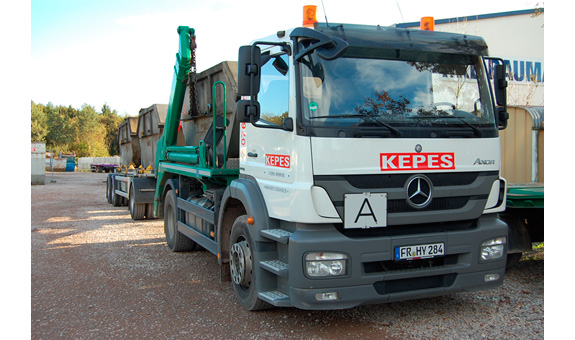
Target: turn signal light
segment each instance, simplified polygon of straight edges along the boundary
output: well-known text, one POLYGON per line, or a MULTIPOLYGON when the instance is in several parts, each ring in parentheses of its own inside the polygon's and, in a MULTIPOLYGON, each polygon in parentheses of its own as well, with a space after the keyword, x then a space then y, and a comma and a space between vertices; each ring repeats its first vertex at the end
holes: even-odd
POLYGON ((317 6, 313 5, 307 5, 303 7, 303 27, 313 27, 315 23, 317 23, 318 22, 316 16, 317 6))

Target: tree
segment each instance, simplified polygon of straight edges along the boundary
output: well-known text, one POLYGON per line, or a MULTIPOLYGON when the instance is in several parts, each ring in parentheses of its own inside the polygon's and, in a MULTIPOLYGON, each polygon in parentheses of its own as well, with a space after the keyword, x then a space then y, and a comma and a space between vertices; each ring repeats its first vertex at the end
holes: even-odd
POLYGON ((280 115, 279 116, 272 114, 264 114, 262 115, 262 119, 275 124, 279 126, 282 126, 284 119, 288 117, 288 113, 287 111, 280 115))
POLYGON ((48 134, 47 119, 46 113, 44 112, 45 108, 42 104, 35 104, 32 100, 31 105, 31 141, 45 141, 46 135, 48 134))
POLYGON ((78 157, 99 157, 119 154, 119 149, 117 141, 117 127, 123 119, 117 115, 116 110, 112 110, 106 103, 102 108, 102 112, 98 113, 93 106, 85 104, 78 110, 70 106, 54 106, 51 102, 46 105, 36 104, 32 100, 31 105, 31 141, 45 141, 47 149, 67 153, 75 152, 78 157))
POLYGON ((374 98, 365 98, 365 103, 362 105, 356 105, 355 110, 358 114, 370 116, 378 116, 389 113, 400 114, 411 112, 411 110, 407 107, 410 103, 410 101, 401 95, 396 99, 392 98, 388 92, 384 90, 379 92, 374 90, 374 98))
POLYGON ((68 147, 74 142, 75 132, 73 126, 76 117, 75 110, 70 106, 67 108, 62 106, 54 107, 50 102, 46 107, 46 111, 48 132, 46 136, 46 145, 47 149, 53 149, 65 152, 69 152, 72 150, 68 147))
POLYGON ((109 155, 119 155, 120 151, 118 141, 118 127, 123 120, 118 114, 116 110, 112 110, 107 104, 103 104, 101 111, 100 122, 105 128, 105 143, 107 147, 109 155))
POLYGON ((105 127, 100 123, 98 114, 92 106, 84 104, 81 110, 77 112, 76 119, 73 120, 73 127, 75 131, 75 137, 71 147, 76 153, 78 157, 86 157, 90 156, 97 157, 109 156, 105 143, 105 127))

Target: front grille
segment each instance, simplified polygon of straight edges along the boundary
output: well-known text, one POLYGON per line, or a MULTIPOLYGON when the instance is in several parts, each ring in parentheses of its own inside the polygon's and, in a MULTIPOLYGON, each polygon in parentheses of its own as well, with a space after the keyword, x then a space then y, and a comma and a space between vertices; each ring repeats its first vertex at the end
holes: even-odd
POLYGON ((432 201, 430 205, 423 209, 417 209, 409 205, 404 199, 398 200, 388 200, 388 204, 387 209, 388 213, 393 213, 414 212, 426 210, 429 211, 443 210, 460 209, 466 205, 470 198, 468 197, 451 197, 447 198, 436 198, 432 201))
POLYGON ((314 176, 314 185, 325 189, 342 221, 344 221, 345 207, 345 198, 347 194, 380 193, 387 193, 387 227, 362 230, 344 230, 343 225, 336 225, 338 230, 348 236, 353 237, 364 237, 384 235, 411 234, 417 232, 443 231, 451 226, 444 223, 465 221, 457 224, 458 229, 465 229, 472 228, 471 224, 482 214, 494 181, 499 178, 499 173, 495 171, 467 172, 425 173, 424 177, 431 181, 432 193, 431 203, 423 207, 418 207, 408 202, 407 186, 414 174, 338 175, 328 175, 314 176))
POLYGON ((477 226, 476 220, 470 220, 466 221, 441 222, 435 223, 422 223, 403 225, 392 225, 387 227, 366 229, 345 229, 343 223, 333 224, 339 232, 348 237, 353 238, 378 237, 386 237, 404 235, 411 235, 427 233, 432 233, 456 231, 471 230, 478 227, 477 226))
POLYGON ((375 273, 386 273, 395 271, 415 269, 435 268, 449 265, 456 264, 458 260, 458 255, 447 255, 445 256, 427 259, 423 259, 407 261, 382 261, 368 262, 364 263, 364 270, 366 274, 375 273))
MULTIPOLYGON (((406 182, 413 174, 397 174, 389 175, 385 174, 377 175, 356 175, 334 176, 316 176, 316 181, 321 181, 325 179, 332 180, 337 179, 333 177, 340 177, 354 187, 359 189, 382 188, 402 188, 406 182)), ((453 186, 468 185, 474 182, 478 176, 490 175, 492 172, 463 172, 461 173, 429 173, 425 175, 434 183, 434 186, 453 186)))
POLYGON ((402 279, 398 280, 382 281, 375 282, 373 285, 378 294, 382 295, 400 292, 410 291, 434 288, 448 287, 452 286, 458 274, 448 274, 446 275, 438 275, 425 277, 402 279))

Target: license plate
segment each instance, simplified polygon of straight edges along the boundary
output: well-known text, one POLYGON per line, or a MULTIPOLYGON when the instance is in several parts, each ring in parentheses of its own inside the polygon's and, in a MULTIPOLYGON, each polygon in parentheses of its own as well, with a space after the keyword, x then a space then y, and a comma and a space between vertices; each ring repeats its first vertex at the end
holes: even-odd
POLYGON ((387 193, 363 193, 361 194, 346 194, 344 200, 344 229, 360 228, 364 229, 378 227, 387 227, 387 193))
POLYGON ((414 260, 430 258, 441 256, 445 255, 444 243, 436 243, 430 244, 418 245, 395 247, 395 260, 414 260))

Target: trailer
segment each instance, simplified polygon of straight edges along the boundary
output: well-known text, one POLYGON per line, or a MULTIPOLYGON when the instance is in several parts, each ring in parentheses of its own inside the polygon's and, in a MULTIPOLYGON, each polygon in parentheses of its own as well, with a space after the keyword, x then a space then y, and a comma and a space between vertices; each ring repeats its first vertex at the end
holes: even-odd
POLYGON ((140 164, 140 143, 137 134, 137 127, 138 117, 127 117, 118 125, 118 140, 120 152, 120 164, 102 163, 91 163, 90 166, 92 172, 102 172, 97 170, 107 168, 111 174, 107 175, 107 180, 106 197, 107 201, 115 206, 125 205, 128 202, 122 197, 115 193, 117 184, 115 180, 116 174, 113 174, 117 171, 119 172, 126 171, 127 174, 127 169, 130 164, 140 164), (109 169, 113 166, 113 169, 109 169))
POLYGON ((132 163, 136 166, 139 166, 141 162, 141 149, 140 142, 137 131, 139 118, 137 117, 128 117, 118 126, 118 138, 120 153, 120 166, 125 166, 132 163))
POLYGON ((106 173, 110 173, 114 172, 119 165, 115 163, 91 163, 90 166, 90 171, 93 172, 100 173, 104 172, 106 173))
POLYGON ((156 150, 154 216, 163 218, 167 247, 174 252, 192 251, 201 247, 217 256, 221 281, 230 281, 238 301, 248 310, 290 306, 305 309, 336 309, 498 287, 503 283, 507 253, 508 226, 497 215, 505 210, 506 182, 501 175, 499 131, 507 126, 505 63, 500 59, 489 58, 484 39, 475 36, 375 26, 310 22, 303 27, 279 31, 238 49, 237 81, 209 79, 202 91, 195 69, 195 30, 186 26, 178 27, 179 45, 166 122, 156 150), (201 98, 212 94, 207 113, 201 98), (185 145, 178 144, 178 132, 184 131, 185 145))
POLYGON ((156 144, 162 132, 165 120, 167 105, 163 104, 153 104, 151 107, 140 109, 138 117, 128 117, 118 127, 118 141, 120 145, 121 163, 114 174, 108 175, 107 201, 115 206, 128 206, 131 216, 134 220, 153 219, 153 200, 155 189, 155 176, 151 160, 155 158, 156 144))
POLYGON ((544 242, 544 106, 509 106, 510 115, 509 126, 501 135, 502 147, 502 173, 508 183, 506 203, 506 210, 499 215, 509 226, 509 244, 507 262, 507 267, 513 267, 520 259, 523 252, 532 250, 532 242, 544 242))
MULTIPOLYGON (((141 162, 135 166, 141 165, 144 169, 155 165, 156 153, 156 146, 164 128, 168 105, 166 104, 154 104, 147 108, 142 108, 139 112, 137 123, 137 129, 136 133, 139 140, 140 148, 141 162)), ((180 143, 182 143, 182 138, 180 135, 180 143)))

